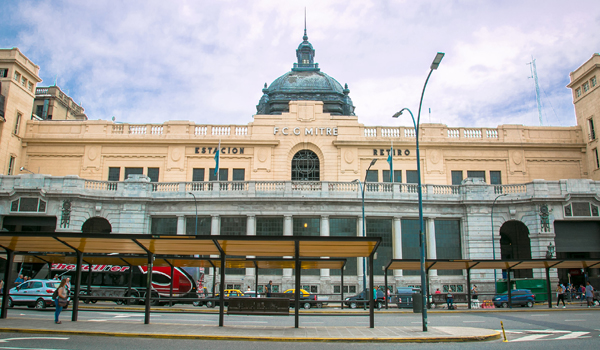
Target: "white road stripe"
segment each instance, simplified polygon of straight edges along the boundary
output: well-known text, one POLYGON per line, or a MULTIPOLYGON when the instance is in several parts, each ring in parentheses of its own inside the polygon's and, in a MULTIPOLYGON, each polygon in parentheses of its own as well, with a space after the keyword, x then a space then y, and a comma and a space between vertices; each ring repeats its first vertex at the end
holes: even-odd
POLYGON ((483 323, 487 321, 485 321, 463 321, 463 323, 483 323))
POLYGON ((587 320, 579 319, 577 320, 563 320, 566 322, 584 322, 587 320))
POLYGON ((573 332, 569 334, 568 334, 555 338, 555 340, 570 339, 578 338, 584 335, 589 334, 589 332, 573 332))
POLYGON ((529 341, 536 340, 547 336, 550 334, 532 334, 534 335, 530 335, 519 338, 510 341, 513 342, 529 341))
POLYGON ((540 315, 535 314, 533 315, 529 315, 532 317, 546 317, 550 315, 547 314, 538 314, 540 315))

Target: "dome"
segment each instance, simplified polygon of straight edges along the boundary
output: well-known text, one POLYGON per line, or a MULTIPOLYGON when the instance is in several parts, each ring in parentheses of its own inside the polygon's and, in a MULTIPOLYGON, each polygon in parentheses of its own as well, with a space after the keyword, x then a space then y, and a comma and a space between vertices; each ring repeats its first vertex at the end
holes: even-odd
POLYGON ((347 85, 343 88, 341 84, 333 78, 319 70, 318 63, 314 63, 315 50, 308 40, 305 28, 303 39, 296 51, 298 62, 294 64, 292 70, 279 77, 267 87, 266 82, 263 90, 263 94, 257 106, 257 114, 280 114, 289 111, 289 101, 305 100, 320 101, 324 103, 323 112, 335 115, 354 115, 354 107, 350 98, 347 85))

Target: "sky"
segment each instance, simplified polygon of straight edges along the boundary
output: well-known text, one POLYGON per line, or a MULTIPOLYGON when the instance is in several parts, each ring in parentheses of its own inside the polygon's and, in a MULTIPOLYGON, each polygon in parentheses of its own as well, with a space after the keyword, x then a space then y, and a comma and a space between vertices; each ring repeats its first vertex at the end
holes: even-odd
POLYGON ((597 0, 491 1, 409 0, 405 1, 339 0, 297 1, 271 0, 236 1, 232 0, 128 1, 45 1, 5 0, 0 28, 0 48, 17 48, 40 67, 41 86, 57 85, 83 107, 90 120, 114 120, 125 123, 161 123, 171 120, 189 120, 199 124, 244 125, 252 121, 264 86, 290 70, 296 60, 295 51, 302 40, 305 8, 308 37, 316 51, 315 60, 324 73, 349 86, 359 122, 369 126, 407 126, 412 124, 409 119, 391 119, 394 113, 405 107, 417 114, 421 92, 431 63, 437 52, 445 52, 445 58, 431 76, 424 95, 421 122, 441 123, 454 127, 494 127, 504 124, 540 125, 530 62, 535 58, 542 105, 542 126, 571 126, 576 124, 571 91, 567 87, 569 74, 600 50, 600 13, 597 9, 597 0))

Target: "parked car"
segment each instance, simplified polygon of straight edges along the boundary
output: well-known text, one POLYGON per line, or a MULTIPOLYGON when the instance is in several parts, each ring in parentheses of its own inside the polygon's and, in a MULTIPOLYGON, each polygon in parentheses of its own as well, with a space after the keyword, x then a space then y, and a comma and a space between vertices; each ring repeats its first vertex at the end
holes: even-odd
MULTIPOLYGON (((312 295, 307 291, 303 289, 300 289, 300 306, 305 309, 309 309, 312 307, 316 307, 320 308, 327 303, 328 298, 316 295, 312 295)), ((290 307, 294 307, 295 301, 295 289, 289 289, 281 293, 272 293, 272 297, 286 298, 290 299, 290 307)))
MULTIPOLYGON (((522 306, 533 307, 535 300, 535 296, 530 290, 524 289, 515 289, 511 291, 511 302, 513 306, 519 305, 522 306)), ((495 307, 501 307, 505 308, 508 307, 508 293, 506 292, 502 294, 494 296, 493 301, 495 307)))
POLYGON ((405 287, 401 287, 397 289, 396 294, 391 296, 389 303, 392 304, 396 304, 398 308, 413 308, 413 294, 421 292, 419 288, 405 287))
MULTIPOLYGON (((345 299, 345 305, 351 308, 355 308, 359 306, 368 306, 368 301, 366 300, 365 291, 362 292, 354 296, 345 299)), ((379 309, 385 304, 385 295, 383 291, 377 290, 376 302, 375 306, 379 309)))
POLYGON ((49 279, 45 280, 37 279, 30 280, 10 289, 8 303, 8 307, 12 307, 16 305, 25 305, 29 307, 34 307, 38 309, 43 309, 49 306, 55 306, 52 297, 52 295, 56 289, 60 284, 60 280, 49 279))
MULTIPOLYGON (((228 304, 227 299, 229 299, 229 297, 243 297, 245 296, 243 292, 241 290, 237 289, 227 289, 225 290, 224 291, 224 301, 225 299, 224 305, 227 306, 228 304)), ((216 300, 208 300, 204 301, 204 304, 209 308, 216 307, 214 306, 219 306, 219 300, 220 294, 216 293, 214 298, 218 299, 216 300)))
POLYGON ((243 296, 246 297, 257 297, 259 298, 264 297, 259 293, 258 293, 255 291, 249 290, 251 291, 245 291, 243 296))

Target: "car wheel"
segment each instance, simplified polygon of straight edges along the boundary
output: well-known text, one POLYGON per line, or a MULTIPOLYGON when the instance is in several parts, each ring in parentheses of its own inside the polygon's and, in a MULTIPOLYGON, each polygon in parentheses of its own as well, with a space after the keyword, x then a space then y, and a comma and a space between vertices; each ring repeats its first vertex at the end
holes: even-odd
POLYGON ((352 302, 349 304, 350 308, 355 309, 357 308, 357 304, 356 302, 352 302))
POLYGON ((41 298, 40 298, 36 300, 35 307, 37 309, 45 309, 46 307, 46 302, 41 298))
POLYGON ((213 308, 215 305, 213 301, 207 301, 206 304, 207 308, 213 308))
POLYGON ((526 305, 527 307, 532 308, 534 304, 532 301, 528 301, 526 305))
POLYGON ((382 307, 382 302, 377 302, 376 307, 379 309, 383 308, 382 307))
POLYGON ((91 300, 91 303, 96 304, 97 302, 97 300, 91 300))
POLYGON ((9 308, 13 308, 14 307, 14 303, 12 299, 12 298, 9 297, 8 302, 8 306, 9 308))
POLYGON ((594 306, 596 306, 600 305, 600 302, 598 300, 594 300, 593 303, 594 306))
POLYGON ((139 293, 135 291, 131 291, 127 296, 135 299, 128 299, 126 302, 126 304, 130 305, 134 305, 138 304, 140 300, 138 299, 139 297, 139 293))
POLYGON ((508 303, 507 302, 503 302, 501 305, 502 308, 508 308, 508 303))
POLYGON ((311 305, 310 303, 306 302, 303 304, 303 308, 306 309, 310 309, 311 305))
POLYGON ((197 307, 201 306, 200 301, 195 301, 191 304, 196 307, 197 307))

